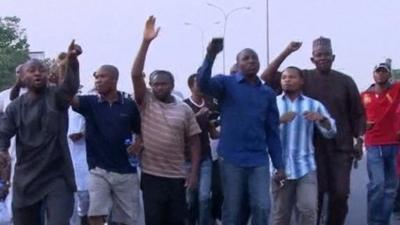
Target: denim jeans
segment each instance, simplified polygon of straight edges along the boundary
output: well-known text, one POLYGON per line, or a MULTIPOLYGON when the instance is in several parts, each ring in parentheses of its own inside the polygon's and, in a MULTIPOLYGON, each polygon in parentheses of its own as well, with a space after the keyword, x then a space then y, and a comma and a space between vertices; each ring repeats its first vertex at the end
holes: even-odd
POLYGON ((210 205, 211 197, 211 190, 212 168, 212 163, 211 159, 206 159, 201 162, 200 166, 199 181, 199 186, 198 190, 188 190, 187 196, 187 200, 189 209, 189 224, 207 225, 211 225, 211 203, 210 205), (198 223, 195 222, 198 221, 198 223))
POLYGON ((268 164, 257 167, 240 167, 232 164, 220 158, 220 163, 222 179, 222 186, 224 197, 222 212, 222 225, 236 225, 243 217, 243 207, 241 207, 247 203, 243 202, 246 193, 248 197, 247 204, 250 205, 252 222, 251 220, 251 225, 267 225, 271 205, 269 192, 270 188, 270 179, 269 166, 268 164))
POLYGON ((396 172, 396 158, 398 150, 398 145, 378 145, 374 146, 367 146, 367 167, 369 179, 368 188, 368 225, 383 224, 389 224, 391 214, 394 204, 398 180, 396 172))

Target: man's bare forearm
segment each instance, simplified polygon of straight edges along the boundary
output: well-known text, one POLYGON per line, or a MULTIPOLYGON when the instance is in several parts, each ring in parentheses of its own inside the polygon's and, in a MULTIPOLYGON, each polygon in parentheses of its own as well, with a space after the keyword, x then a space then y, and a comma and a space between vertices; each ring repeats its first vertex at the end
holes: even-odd
POLYGON ((140 104, 144 97, 146 89, 146 86, 143 74, 143 71, 147 53, 148 49, 150 45, 150 41, 143 40, 138 53, 134 61, 132 69, 132 75, 131 73, 136 102, 137 100, 138 104, 140 104))

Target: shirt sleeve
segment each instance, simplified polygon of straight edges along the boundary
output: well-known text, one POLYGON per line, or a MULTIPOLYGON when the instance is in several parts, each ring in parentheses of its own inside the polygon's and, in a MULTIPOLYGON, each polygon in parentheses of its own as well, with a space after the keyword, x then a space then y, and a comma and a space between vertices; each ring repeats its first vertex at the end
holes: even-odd
POLYGON ((10 104, 3 115, 1 115, 0 124, 0 151, 6 150, 9 148, 10 144, 10 140, 15 134, 16 136, 17 128, 15 117, 16 113, 15 108, 15 104, 10 104))
POLYGON ((73 107, 73 110, 78 113, 84 116, 84 117, 90 114, 91 110, 90 101, 93 96, 87 95, 83 95, 81 96, 77 96, 79 102, 78 107, 73 107))
POLYGON ((66 69, 64 79, 61 85, 57 88, 56 92, 57 102, 59 107, 63 109, 67 109, 69 107, 70 103, 70 102, 74 96, 78 91, 80 83, 79 74, 79 63, 77 59, 73 60, 68 60, 66 69))
POLYGON ((199 68, 197 76, 197 80, 199 87, 203 93, 214 97, 218 99, 220 99, 224 92, 223 77, 222 75, 221 75, 211 78, 212 68, 215 59, 216 58, 211 56, 207 55, 201 67, 199 68))
POLYGON ((336 124, 334 119, 331 116, 325 107, 319 102, 317 102, 317 112, 319 113, 324 117, 329 120, 331 126, 330 129, 327 129, 321 125, 321 124, 318 120, 316 123, 317 128, 319 129, 322 135, 326 138, 330 139, 335 137, 337 132, 336 124))
POLYGON ((186 109, 187 121, 185 129, 185 132, 187 137, 192 137, 190 136, 196 135, 201 133, 201 130, 196 120, 195 114, 189 106, 185 105, 186 109))
POLYGON ((276 101, 276 96, 271 92, 269 100, 268 109, 265 127, 267 143, 268 147, 268 151, 275 169, 284 169, 284 165, 282 151, 282 147, 280 139, 279 126, 279 114, 276 101))
POLYGON ((132 100, 133 106, 133 110, 132 115, 133 113, 132 122, 132 130, 134 134, 140 135, 141 133, 141 119, 139 111, 137 106, 135 102, 133 101, 132 100))

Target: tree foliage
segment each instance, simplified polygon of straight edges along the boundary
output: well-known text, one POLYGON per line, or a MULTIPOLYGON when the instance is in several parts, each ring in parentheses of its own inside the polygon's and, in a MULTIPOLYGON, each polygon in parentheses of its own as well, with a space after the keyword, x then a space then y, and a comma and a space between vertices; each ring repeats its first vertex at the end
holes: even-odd
POLYGON ((26 61, 29 57, 29 46, 26 35, 25 30, 20 27, 20 19, 17 17, 0 17, 0 91, 10 86, 14 83, 15 79, 15 68, 20 64, 26 61))
POLYGON ((393 79, 397 80, 398 82, 400 79, 400 69, 393 69, 392 71, 392 75, 393 79))

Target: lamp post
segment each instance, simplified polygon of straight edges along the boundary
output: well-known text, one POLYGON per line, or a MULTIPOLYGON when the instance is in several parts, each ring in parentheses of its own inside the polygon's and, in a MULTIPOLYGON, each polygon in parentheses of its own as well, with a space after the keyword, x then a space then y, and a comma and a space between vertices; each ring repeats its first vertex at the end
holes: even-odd
POLYGON ((269 65, 270 59, 270 48, 269 48, 270 46, 269 35, 270 37, 269 32, 269 0, 266 0, 266 56, 267 66, 269 65))
MULTIPOLYGON (((250 7, 246 6, 244 7, 240 7, 233 9, 228 12, 225 11, 225 10, 218 6, 211 3, 207 3, 208 6, 215 8, 222 13, 224 18, 223 31, 223 36, 224 42, 225 44, 226 30, 227 26, 227 22, 231 14, 240 10, 250 10, 250 7)), ((226 46, 224 46, 223 51, 223 72, 225 75, 225 52, 226 46)))
POLYGON ((201 43, 202 59, 204 56, 205 49, 204 44, 204 29, 200 26, 196 24, 188 22, 184 22, 184 25, 188 26, 192 26, 193 27, 199 31, 201 35, 201 43))

